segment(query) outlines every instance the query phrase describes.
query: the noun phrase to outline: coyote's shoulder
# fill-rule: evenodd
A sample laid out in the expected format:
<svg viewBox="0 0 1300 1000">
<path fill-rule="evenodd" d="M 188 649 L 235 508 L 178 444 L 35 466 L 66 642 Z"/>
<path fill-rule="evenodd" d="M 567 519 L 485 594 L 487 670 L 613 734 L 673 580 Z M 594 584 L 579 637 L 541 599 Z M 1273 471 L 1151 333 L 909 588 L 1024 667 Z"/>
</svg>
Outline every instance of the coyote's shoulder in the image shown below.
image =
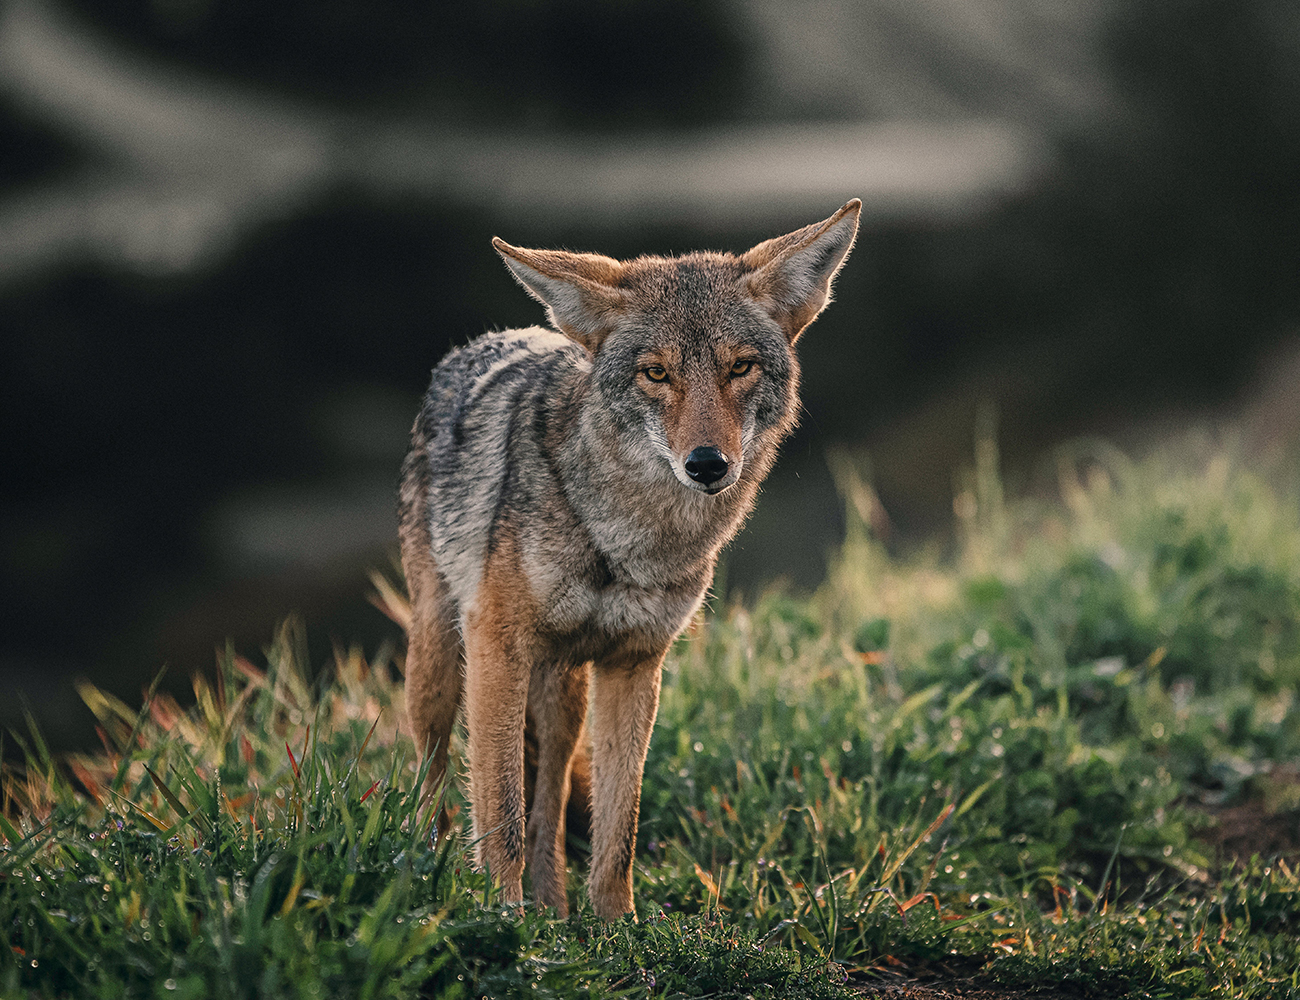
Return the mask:
<svg viewBox="0 0 1300 1000">
<path fill-rule="evenodd" d="M 544 443 L 536 441 L 536 431 L 551 421 L 556 389 L 571 381 L 578 369 L 591 367 L 585 351 L 568 337 L 540 328 L 489 333 L 450 353 L 435 370 L 412 433 L 416 444 L 408 460 L 418 477 L 403 492 L 403 499 L 416 507 L 428 529 L 433 550 L 458 605 L 468 605 L 477 589 L 489 545 L 502 517 L 521 504 L 520 478 L 529 478 L 520 463 L 535 461 L 544 454 Z M 404 520 L 418 515 L 414 509 L 402 512 Z"/>
<path fill-rule="evenodd" d="M 859 204 L 852 201 L 828 220 L 758 245 L 742 256 L 708 253 L 618 261 L 597 255 L 522 249 L 494 241 L 518 281 L 546 306 L 554 327 L 489 333 L 450 353 L 436 369 L 415 425 L 403 475 L 400 508 L 403 557 L 414 610 L 406 674 L 412 732 L 420 746 L 434 752 L 430 781 L 445 771 L 446 743 L 463 691 L 466 704 L 472 811 L 480 858 L 502 882 L 508 898 L 519 898 L 524 848 L 523 754 L 525 722 L 537 741 L 537 780 L 528 834 L 538 899 L 564 910 L 562 815 L 585 754 L 578 747 L 592 683 L 592 903 L 604 917 L 630 910 L 630 872 L 641 772 L 655 712 L 662 656 L 703 600 L 720 549 L 738 530 L 797 415 L 799 370 L 794 341 L 829 301 L 831 282 L 854 242 Z"/>
</svg>

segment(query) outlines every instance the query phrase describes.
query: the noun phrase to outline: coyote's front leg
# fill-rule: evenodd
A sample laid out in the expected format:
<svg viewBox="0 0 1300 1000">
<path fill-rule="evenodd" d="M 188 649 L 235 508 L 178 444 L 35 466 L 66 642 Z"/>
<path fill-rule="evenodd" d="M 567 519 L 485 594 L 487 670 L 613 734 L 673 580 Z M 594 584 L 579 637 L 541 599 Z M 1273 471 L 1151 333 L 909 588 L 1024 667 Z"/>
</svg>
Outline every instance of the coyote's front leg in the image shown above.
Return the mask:
<svg viewBox="0 0 1300 1000">
<path fill-rule="evenodd" d="M 523 765 L 525 719 L 531 664 L 523 643 L 515 641 L 519 633 L 500 605 L 492 602 L 467 618 L 465 632 L 466 666 L 465 685 L 471 810 L 478 862 L 501 885 L 504 902 L 522 902 L 522 877 L 525 853 L 525 795 Z"/>
<path fill-rule="evenodd" d="M 655 655 L 630 655 L 596 664 L 592 674 L 593 826 L 590 895 L 596 915 L 609 920 L 633 910 L 631 869 L 636 844 L 642 776 L 658 704 L 664 650 Z"/>
<path fill-rule="evenodd" d="M 588 669 L 585 664 L 575 666 L 553 663 L 534 671 L 529 691 L 529 707 L 538 745 L 538 755 L 532 807 L 527 826 L 529 841 L 528 863 L 534 896 L 539 903 L 555 907 L 560 916 L 567 916 L 565 846 L 565 813 L 569 796 L 574 753 L 582 734 L 587 709 Z"/>
</svg>

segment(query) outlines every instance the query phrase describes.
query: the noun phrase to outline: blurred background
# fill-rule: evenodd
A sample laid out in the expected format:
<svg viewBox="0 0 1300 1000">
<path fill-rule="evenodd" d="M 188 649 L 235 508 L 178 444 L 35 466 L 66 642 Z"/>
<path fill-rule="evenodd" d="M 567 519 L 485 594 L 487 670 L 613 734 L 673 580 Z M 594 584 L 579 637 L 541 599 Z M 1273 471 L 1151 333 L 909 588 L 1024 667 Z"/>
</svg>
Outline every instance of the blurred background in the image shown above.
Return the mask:
<svg viewBox="0 0 1300 1000">
<path fill-rule="evenodd" d="M 1056 443 L 1095 434 L 1136 450 L 1191 422 L 1233 422 L 1250 448 L 1287 451 L 1300 437 L 1300 10 L 1293 0 L 631 0 L 488 0 L 451 6 L 380 0 L 12 0 L 0 7 L 0 398 L 4 416 L 0 547 L 0 725 L 15 725 L 25 696 L 55 747 L 89 745 L 93 727 L 71 684 L 80 675 L 132 702 L 164 662 L 174 691 L 228 639 L 253 653 L 287 612 L 302 611 L 319 661 L 335 641 L 375 646 L 398 630 L 365 601 L 369 568 L 392 569 L 396 475 L 419 397 L 444 350 L 485 330 L 542 321 L 490 249 L 489 237 L 626 256 L 704 248 L 736 250 L 828 215 L 854 195 L 866 203 L 858 246 L 838 282 L 837 302 L 802 340 L 805 416 L 725 565 L 725 593 L 751 596 L 773 579 L 815 587 L 845 527 L 826 456 L 848 448 L 867 466 L 882 505 L 876 528 L 898 552 L 949 531 L 955 473 L 970 461 L 976 412 L 996 412 L 1005 475 L 1012 489 L 1030 489 Z"/>
</svg>

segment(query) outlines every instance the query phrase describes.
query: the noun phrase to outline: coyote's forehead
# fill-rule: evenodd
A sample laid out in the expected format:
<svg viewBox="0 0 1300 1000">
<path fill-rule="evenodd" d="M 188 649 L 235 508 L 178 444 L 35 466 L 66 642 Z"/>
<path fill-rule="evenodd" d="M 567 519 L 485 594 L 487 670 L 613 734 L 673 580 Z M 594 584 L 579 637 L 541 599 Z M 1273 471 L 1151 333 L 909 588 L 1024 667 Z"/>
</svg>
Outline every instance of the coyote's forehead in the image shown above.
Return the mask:
<svg viewBox="0 0 1300 1000">
<path fill-rule="evenodd" d="M 678 258 L 644 257 L 626 263 L 621 284 L 628 294 L 628 311 L 687 321 L 707 317 L 716 320 L 734 312 L 746 298 L 743 282 L 744 270 L 738 259 L 729 255 L 713 253 L 694 253 Z"/>
<path fill-rule="evenodd" d="M 621 284 L 632 293 L 635 299 L 650 301 L 667 297 L 680 297 L 703 304 L 710 299 L 729 292 L 738 293 L 745 270 L 739 259 L 729 254 L 706 252 L 693 252 L 680 257 L 642 256 L 624 264 Z"/>
<path fill-rule="evenodd" d="M 745 284 L 746 269 L 735 256 L 717 253 L 694 253 L 678 258 L 642 257 L 627 263 L 620 286 L 626 293 L 625 305 L 617 327 L 652 335 L 660 346 L 684 357 L 742 346 L 785 352 L 785 341 L 778 326 L 764 313 Z"/>
</svg>

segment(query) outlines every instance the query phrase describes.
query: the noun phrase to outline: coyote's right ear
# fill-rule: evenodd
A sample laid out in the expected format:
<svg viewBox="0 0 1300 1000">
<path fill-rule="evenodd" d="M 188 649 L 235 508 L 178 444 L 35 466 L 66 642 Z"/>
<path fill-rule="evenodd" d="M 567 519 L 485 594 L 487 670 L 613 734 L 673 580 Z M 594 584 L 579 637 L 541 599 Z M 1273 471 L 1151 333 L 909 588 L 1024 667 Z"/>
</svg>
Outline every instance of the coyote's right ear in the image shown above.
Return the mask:
<svg viewBox="0 0 1300 1000">
<path fill-rule="evenodd" d="M 829 303 L 832 280 L 853 246 L 857 231 L 861 202 L 854 198 L 830 218 L 783 236 L 760 243 L 741 256 L 741 262 L 749 270 L 748 283 L 751 292 L 781 326 L 791 344 Z"/>
<path fill-rule="evenodd" d="M 535 298 L 547 307 L 549 316 L 557 328 L 595 353 L 615 323 L 627 300 L 627 293 L 618 287 L 624 266 L 614 259 L 594 254 L 516 248 L 495 237 L 493 245 L 521 285 Z"/>
</svg>

